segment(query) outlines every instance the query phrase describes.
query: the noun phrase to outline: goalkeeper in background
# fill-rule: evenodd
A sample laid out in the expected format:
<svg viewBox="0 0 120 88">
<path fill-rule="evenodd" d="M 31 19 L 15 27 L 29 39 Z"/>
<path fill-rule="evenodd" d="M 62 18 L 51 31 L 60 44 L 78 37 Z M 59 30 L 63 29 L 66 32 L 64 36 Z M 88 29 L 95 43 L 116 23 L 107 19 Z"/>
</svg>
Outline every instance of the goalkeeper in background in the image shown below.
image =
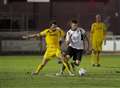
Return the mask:
<svg viewBox="0 0 120 88">
<path fill-rule="evenodd" d="M 107 25 L 103 22 L 102 23 L 101 15 L 97 14 L 99 15 L 96 15 L 96 22 L 92 24 L 90 33 L 90 37 L 92 52 L 91 60 L 92 66 L 96 67 L 95 66 L 99 67 L 100 65 L 100 53 L 102 49 L 102 45 L 105 38 L 106 33 L 107 29 Z"/>
<path fill-rule="evenodd" d="M 37 70 L 36 68 L 35 72 L 32 73 L 32 75 L 36 75 L 39 74 L 39 73 L 48 62 L 49 61 L 55 56 L 59 59 L 60 59 L 60 60 L 64 65 L 67 69 L 68 72 L 70 76 L 74 76 L 74 74 L 72 74 L 68 66 L 68 64 L 66 64 L 63 57 L 61 53 L 61 50 L 59 42 L 61 38 L 63 38 L 65 34 L 61 29 L 61 28 L 58 27 L 56 23 L 56 21 L 52 21 L 50 25 L 50 28 L 48 28 L 41 32 L 37 34 L 27 35 L 29 36 L 23 36 L 23 38 L 28 38 L 37 37 L 44 36 L 45 37 L 46 45 L 47 45 L 46 48 L 47 48 L 43 58 L 42 63 L 38 65 Z"/>
</svg>

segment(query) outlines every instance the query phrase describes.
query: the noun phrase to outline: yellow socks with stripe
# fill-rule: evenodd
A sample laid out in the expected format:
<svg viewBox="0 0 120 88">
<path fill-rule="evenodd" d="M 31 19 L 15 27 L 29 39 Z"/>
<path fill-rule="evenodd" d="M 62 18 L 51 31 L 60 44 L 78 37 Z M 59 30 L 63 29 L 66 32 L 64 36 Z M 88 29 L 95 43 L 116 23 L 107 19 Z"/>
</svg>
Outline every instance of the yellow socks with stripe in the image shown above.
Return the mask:
<svg viewBox="0 0 120 88">
<path fill-rule="evenodd" d="M 43 65 L 39 64 L 35 72 L 36 73 L 38 74 L 42 69 L 43 67 Z"/>
<path fill-rule="evenodd" d="M 68 65 L 63 61 L 62 62 L 69 74 L 71 74 L 71 72 Z"/>
</svg>

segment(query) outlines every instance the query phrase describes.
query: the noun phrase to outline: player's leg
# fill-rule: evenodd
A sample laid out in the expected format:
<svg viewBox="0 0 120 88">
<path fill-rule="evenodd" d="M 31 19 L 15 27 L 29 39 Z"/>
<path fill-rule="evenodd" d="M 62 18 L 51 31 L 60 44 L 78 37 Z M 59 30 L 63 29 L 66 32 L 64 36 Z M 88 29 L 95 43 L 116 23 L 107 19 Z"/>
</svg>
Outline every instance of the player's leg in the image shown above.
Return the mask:
<svg viewBox="0 0 120 88">
<path fill-rule="evenodd" d="M 34 75 L 39 74 L 39 73 L 47 63 L 48 63 L 49 59 L 43 58 L 43 60 L 41 64 L 39 64 L 36 70 L 33 74 Z"/>
<path fill-rule="evenodd" d="M 50 58 L 50 54 L 49 51 L 51 50 L 47 49 L 45 53 L 41 64 L 39 64 L 35 72 L 31 73 L 34 75 L 38 74 L 48 62 L 50 60 L 47 58 Z"/>
<path fill-rule="evenodd" d="M 68 64 L 65 62 L 65 58 L 62 56 L 61 51 L 60 49 L 57 49 L 56 55 L 58 58 L 59 59 L 60 59 L 63 64 L 68 72 L 70 74 L 68 75 L 74 76 L 74 73 L 73 75 L 69 68 Z"/>
<path fill-rule="evenodd" d="M 76 53 L 76 65 L 79 66 L 81 62 L 83 53 L 83 52 L 82 48 L 81 50 L 77 50 Z"/>
<path fill-rule="evenodd" d="M 98 51 L 97 54 L 96 66 L 99 67 L 100 65 L 100 51 Z"/>
<path fill-rule="evenodd" d="M 73 56 L 73 60 L 71 62 L 71 67 L 74 72 L 76 71 L 75 67 L 76 61 L 76 56 Z"/>
<path fill-rule="evenodd" d="M 65 65 L 62 64 L 62 68 L 61 68 L 59 73 L 56 73 L 56 75 L 62 75 L 64 72 L 66 68 Z M 64 61 L 67 65 L 70 70 L 70 66 L 68 62 L 69 59 L 65 57 L 67 56 L 64 55 Z M 60 61 L 62 62 L 61 59 Z"/>
<path fill-rule="evenodd" d="M 75 49 L 72 49 L 72 52 L 71 50 L 73 58 L 71 59 L 73 59 L 71 63 L 72 70 L 75 71 L 75 66 L 77 61 L 78 64 L 77 56 L 76 52 L 77 53 Z"/>
<path fill-rule="evenodd" d="M 82 59 L 83 51 L 84 50 L 75 50 L 74 53 L 75 51 L 73 58 L 73 63 L 72 61 L 71 65 L 73 69 L 74 72 L 75 70 L 75 66 L 77 66 L 77 68 L 80 64 Z"/>
<path fill-rule="evenodd" d="M 102 39 L 99 43 L 98 48 L 96 61 L 96 66 L 98 66 L 99 68 L 100 64 L 100 53 L 102 49 Z"/>
<path fill-rule="evenodd" d="M 92 66 L 95 66 L 96 62 L 97 54 L 97 41 L 98 40 L 94 39 L 93 38 L 92 45 L 91 58 L 91 62 Z"/>
<path fill-rule="evenodd" d="M 95 49 L 92 49 L 91 57 L 91 61 L 93 68 L 95 66 L 96 62 L 96 58 L 97 54 L 96 56 L 97 52 Z"/>
<path fill-rule="evenodd" d="M 70 66 L 68 62 L 69 60 L 73 55 L 73 49 L 70 47 L 68 47 L 64 53 L 63 57 L 64 55 L 64 60 L 68 66 L 69 70 L 70 68 Z M 61 71 L 63 73 L 65 69 L 65 66 L 63 64 Z"/>
<path fill-rule="evenodd" d="M 63 54 L 62 52 L 62 56 L 64 57 L 64 60 L 70 70 L 70 66 L 68 62 L 68 61 L 70 57 L 69 52 L 70 51 L 69 48 L 70 47 L 66 48 L 66 50 L 64 50 Z M 55 74 L 58 75 L 62 75 L 63 74 L 65 69 L 67 68 L 62 64 L 62 66 L 59 73 Z"/>
<path fill-rule="evenodd" d="M 92 57 L 92 66 L 95 67 L 95 66 L 99 67 L 100 65 L 100 51 L 95 50 L 94 52 L 93 50 Z"/>
<path fill-rule="evenodd" d="M 60 56 L 59 57 L 65 67 L 69 74 L 69 75 L 73 76 L 75 75 L 71 73 L 73 72 L 71 72 L 69 67 L 69 63 L 66 63 L 63 58 L 64 57 Z"/>
</svg>

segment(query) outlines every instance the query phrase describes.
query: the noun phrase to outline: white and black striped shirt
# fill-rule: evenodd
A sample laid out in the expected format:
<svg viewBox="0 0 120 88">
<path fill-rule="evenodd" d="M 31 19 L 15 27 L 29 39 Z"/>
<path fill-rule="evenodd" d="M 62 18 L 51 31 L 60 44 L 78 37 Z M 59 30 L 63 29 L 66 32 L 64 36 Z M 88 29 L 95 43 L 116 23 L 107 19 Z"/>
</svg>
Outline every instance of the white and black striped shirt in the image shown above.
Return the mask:
<svg viewBox="0 0 120 88">
<path fill-rule="evenodd" d="M 82 28 L 79 27 L 74 31 L 70 29 L 67 33 L 66 36 L 66 41 L 69 41 L 69 46 L 73 47 L 71 48 L 80 49 L 84 49 L 83 40 L 81 36 L 85 34 L 85 30 Z"/>
</svg>

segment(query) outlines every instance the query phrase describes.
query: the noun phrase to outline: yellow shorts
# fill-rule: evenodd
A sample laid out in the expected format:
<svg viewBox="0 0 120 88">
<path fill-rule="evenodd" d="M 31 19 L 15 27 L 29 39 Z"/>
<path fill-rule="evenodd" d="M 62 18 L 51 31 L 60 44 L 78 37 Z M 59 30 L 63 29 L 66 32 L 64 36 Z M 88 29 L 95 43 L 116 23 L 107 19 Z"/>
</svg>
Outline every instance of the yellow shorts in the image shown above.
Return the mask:
<svg viewBox="0 0 120 88">
<path fill-rule="evenodd" d="M 47 59 L 51 59 L 53 57 L 57 57 L 61 56 L 61 52 L 60 48 L 47 48 L 46 53 L 45 51 L 44 58 Z"/>
<path fill-rule="evenodd" d="M 98 39 L 92 41 L 92 49 L 94 49 L 96 51 L 101 51 L 102 50 L 102 46 L 103 40 L 96 40 Z"/>
</svg>

